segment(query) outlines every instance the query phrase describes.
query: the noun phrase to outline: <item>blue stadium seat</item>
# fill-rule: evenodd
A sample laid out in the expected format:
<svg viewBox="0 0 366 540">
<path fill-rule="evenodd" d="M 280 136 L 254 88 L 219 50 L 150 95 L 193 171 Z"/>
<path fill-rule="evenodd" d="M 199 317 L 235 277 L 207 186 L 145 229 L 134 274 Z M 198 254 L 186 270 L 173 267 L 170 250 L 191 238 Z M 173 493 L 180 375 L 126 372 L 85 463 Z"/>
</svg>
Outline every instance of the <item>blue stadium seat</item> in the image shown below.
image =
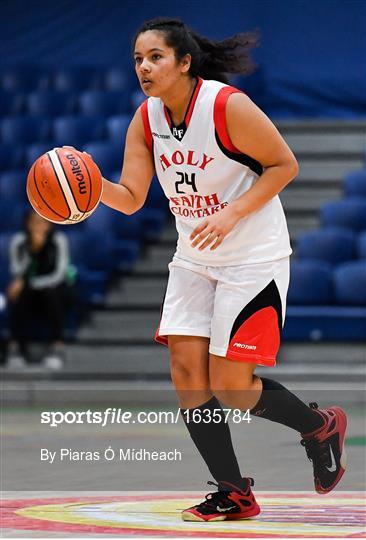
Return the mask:
<svg viewBox="0 0 366 540">
<path fill-rule="evenodd" d="M 359 258 L 364 259 L 366 259 L 366 231 L 359 235 L 357 243 L 358 249 L 358 254 Z"/>
<path fill-rule="evenodd" d="M 114 242 L 113 256 L 115 269 L 119 271 L 124 272 L 130 271 L 138 260 L 140 256 L 141 252 L 141 246 L 139 242 L 134 240 L 118 240 Z"/>
<path fill-rule="evenodd" d="M 40 143 L 35 143 L 28 146 L 25 151 L 25 164 L 28 169 L 29 170 L 35 161 L 42 155 L 48 151 L 53 149 L 54 146 L 52 142 L 42 142 Z"/>
<path fill-rule="evenodd" d="M 0 171 L 3 171 L 9 169 L 22 167 L 24 163 L 24 148 L 22 145 L 6 144 L 0 143 Z"/>
<path fill-rule="evenodd" d="M 312 259 L 324 261 L 333 264 L 337 264 L 354 259 L 356 256 L 356 237 L 354 233 L 348 229 L 334 228 L 327 228 L 319 230 L 305 233 L 298 236 L 297 241 L 296 254 L 301 259 Z"/>
<path fill-rule="evenodd" d="M 13 232 L 3 232 L 1 233 L 0 234 L 0 263 L 3 265 L 7 266 L 8 270 L 7 274 L 8 272 L 9 274 L 9 254 L 10 242 L 13 235 Z"/>
<path fill-rule="evenodd" d="M 101 170 L 102 174 L 108 178 L 110 173 L 118 169 L 122 169 L 123 153 L 123 148 L 121 144 L 116 144 L 109 142 L 91 142 L 85 144 L 83 150 L 90 154 L 95 162 Z"/>
<path fill-rule="evenodd" d="M 71 67 L 59 69 L 53 74 L 51 84 L 52 88 L 57 91 L 66 92 L 78 92 L 88 90 L 99 89 L 101 86 L 101 76 L 100 72 L 92 67 L 84 66 L 80 66 L 76 67 Z"/>
<path fill-rule="evenodd" d="M 118 68 L 110 68 L 105 74 L 104 82 L 104 86 L 105 90 L 112 91 L 116 91 L 129 89 L 131 86 L 131 82 L 130 71 Z"/>
<path fill-rule="evenodd" d="M 19 114 L 22 112 L 24 104 L 24 95 L 3 90 L 0 90 L 0 117 L 15 115 Z"/>
<path fill-rule="evenodd" d="M 118 183 L 119 183 L 121 174 L 121 169 L 118 169 L 112 172 L 111 172 L 108 179 L 113 182 Z"/>
<path fill-rule="evenodd" d="M 78 148 L 86 142 L 88 141 L 102 139 L 104 132 L 104 119 L 97 117 L 61 117 L 54 120 L 53 125 L 53 138 L 55 145 L 59 146 L 68 145 L 74 146 Z"/>
<path fill-rule="evenodd" d="M 45 71 L 40 70 L 38 67 L 32 66 L 22 66 L 22 67 L 3 69 L 0 73 L 0 88 L 6 90 L 14 92 L 29 92 L 35 90 L 41 90 L 49 87 L 49 74 Z"/>
<path fill-rule="evenodd" d="M 123 115 L 110 117 L 107 121 L 107 127 L 108 137 L 115 143 L 122 144 L 120 145 L 124 147 L 127 130 L 131 120 L 131 116 L 127 114 Z"/>
<path fill-rule="evenodd" d="M 128 91 L 87 91 L 79 95 L 79 107 L 80 113 L 86 116 L 110 116 L 128 113 L 130 110 L 130 95 Z"/>
<path fill-rule="evenodd" d="M 335 288 L 335 292 L 337 303 L 341 305 L 354 306 L 366 306 L 366 261 L 363 260 L 357 261 L 345 263 L 337 267 L 334 273 Z"/>
<path fill-rule="evenodd" d="M 154 177 L 150 187 L 147 199 L 142 209 L 139 210 L 136 214 L 141 223 L 142 236 L 143 240 L 150 241 L 155 241 L 159 238 L 164 226 L 168 212 L 168 206 L 166 198 L 156 177 Z M 120 179 L 121 170 L 117 170 L 108 176 L 110 180 L 118 183 Z"/>
<path fill-rule="evenodd" d="M 135 110 L 147 99 L 147 96 L 141 91 L 143 90 L 137 90 L 133 92 L 131 96 L 131 101 L 132 109 Z"/>
<path fill-rule="evenodd" d="M 7 201 L 15 203 L 20 202 L 25 203 L 27 202 L 26 189 L 26 178 L 27 180 L 28 169 L 14 169 L 0 174 L 0 201 Z"/>
<path fill-rule="evenodd" d="M 87 239 L 84 232 L 80 230 L 78 226 L 74 226 L 65 228 L 65 233 L 67 237 L 69 245 L 70 259 L 71 263 L 77 266 L 81 266 L 84 262 L 84 254 L 86 250 L 86 245 Z"/>
<path fill-rule="evenodd" d="M 5 118 L 1 121 L 0 130 L 2 142 L 16 145 L 36 142 L 46 140 L 50 131 L 50 123 L 48 119 L 40 118 L 18 117 L 14 117 L 12 118 Z"/>
<path fill-rule="evenodd" d="M 16 205 L 9 204 L 9 202 L 4 200 L 0 200 L 0 232 L 14 232 L 19 230 L 23 228 L 26 213 L 30 208 L 28 204 L 24 205 L 20 203 Z"/>
<path fill-rule="evenodd" d="M 102 231 L 104 235 L 107 234 L 115 239 L 126 240 L 134 240 L 139 241 L 142 237 L 143 232 L 142 229 L 141 219 L 135 214 L 128 216 L 122 213 L 112 209 L 104 205 L 99 205 L 95 212 L 85 221 L 85 228 L 89 231 Z"/>
<path fill-rule="evenodd" d="M 338 306 L 288 306 L 283 335 L 283 341 L 317 341 L 340 342 L 365 342 L 366 316 L 366 307 L 346 306 Z"/>
<path fill-rule="evenodd" d="M 168 213 L 168 202 L 161 187 L 159 182 L 156 177 L 154 177 L 151 184 L 146 201 L 143 208 L 137 213 L 141 217 L 144 234 L 144 240 L 153 241 L 157 240 L 162 232 Z"/>
<path fill-rule="evenodd" d="M 346 175 L 344 182 L 345 194 L 348 196 L 355 196 L 366 197 L 366 168 L 361 170 L 355 171 Z"/>
<path fill-rule="evenodd" d="M 102 220 L 89 226 L 88 225 L 90 218 L 84 224 L 83 232 L 67 229 L 70 246 L 71 260 L 77 267 L 80 272 L 81 280 L 84 281 L 84 295 L 90 299 L 93 283 L 99 290 L 99 297 L 107 279 L 113 271 L 125 271 L 130 270 L 133 265 L 137 260 L 140 254 L 140 246 L 138 241 L 133 239 L 123 240 L 115 237 L 113 228 L 107 235 L 105 227 L 110 226 L 108 220 L 102 224 Z M 103 213 L 103 218 L 107 218 L 108 212 Z M 112 222 L 111 226 L 113 227 L 113 213 L 112 216 Z M 92 244 L 93 249 L 89 249 Z"/>
<path fill-rule="evenodd" d="M 143 235 L 143 239 L 149 241 L 155 241 L 159 238 L 164 226 L 166 219 L 167 213 L 162 210 L 159 210 L 151 208 L 144 207 L 138 211 L 137 214 L 141 220 L 142 224 Z"/>
<path fill-rule="evenodd" d="M 69 241 L 70 255 L 71 262 L 77 267 L 78 275 L 78 285 L 77 287 L 79 299 L 88 304 L 101 304 L 105 297 L 108 280 L 113 269 L 113 242 L 111 236 L 107 237 L 103 231 L 87 231 L 83 222 L 81 227 L 67 229 L 67 236 Z M 93 248 L 89 248 L 92 244 Z"/>
<path fill-rule="evenodd" d="M 361 231 L 366 229 L 366 199 L 362 198 L 350 197 L 350 198 L 328 203 L 322 206 L 320 214 L 321 214 L 321 222 L 323 226 L 333 226 L 349 228 L 355 231 Z"/>
<path fill-rule="evenodd" d="M 73 230 L 67 230 L 67 235 L 69 242 L 71 262 L 79 267 L 84 267 L 93 270 L 103 271 L 108 274 L 113 267 L 112 255 L 113 243 L 111 235 L 107 236 L 104 231 L 93 230 L 89 230 L 85 226 L 80 231 L 78 226 Z M 89 249 L 92 244 L 93 249 Z"/>
<path fill-rule="evenodd" d="M 84 268 L 78 269 L 78 286 L 77 284 L 78 299 L 83 303 L 93 306 L 103 305 L 107 289 L 108 279 L 106 273 L 102 271 L 95 271 Z"/>
<path fill-rule="evenodd" d="M 76 98 L 72 93 L 65 92 L 46 91 L 48 92 L 34 92 L 28 95 L 26 99 L 26 111 L 31 116 L 46 116 L 53 117 L 65 115 L 73 113 L 75 109 Z"/>
<path fill-rule="evenodd" d="M 0 294 L 4 293 L 10 281 L 11 276 L 10 278 L 9 266 L 8 261 L 5 261 L 0 258 Z M 1 310 L 2 312 L 1 306 L 3 302 L 4 298 L 0 298 L 0 317 L 1 315 Z M 0 244 L 1 242 L 1 236 L 0 238 Z M 1 323 L 0 321 L 0 325 L 1 327 Z"/>
<path fill-rule="evenodd" d="M 164 210 L 168 209 L 168 201 L 166 197 L 156 176 L 154 176 L 149 189 L 148 195 L 146 200 L 145 207 L 153 209 Z"/>
<path fill-rule="evenodd" d="M 294 261 L 291 265 L 291 273 L 289 290 L 288 295 L 288 303 L 294 305 L 329 305 L 334 303 L 334 295 L 332 279 L 332 271 L 331 266 L 323 262 L 311 261 Z"/>
</svg>

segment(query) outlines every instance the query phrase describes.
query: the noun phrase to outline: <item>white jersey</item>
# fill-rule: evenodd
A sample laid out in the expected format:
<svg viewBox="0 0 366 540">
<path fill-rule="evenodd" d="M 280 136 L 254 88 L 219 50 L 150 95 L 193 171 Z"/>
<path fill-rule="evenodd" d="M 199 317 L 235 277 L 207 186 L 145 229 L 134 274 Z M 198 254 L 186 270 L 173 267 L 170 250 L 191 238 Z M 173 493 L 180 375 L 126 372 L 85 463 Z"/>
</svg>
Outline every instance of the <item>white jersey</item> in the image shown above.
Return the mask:
<svg viewBox="0 0 366 540">
<path fill-rule="evenodd" d="M 291 249 L 285 216 L 278 196 L 274 197 L 260 209 L 241 219 L 216 250 L 212 251 L 207 248 L 202 251 L 191 247 L 190 234 L 205 218 L 219 211 L 249 190 L 263 172 L 262 165 L 249 156 L 242 153 L 234 147 L 227 132 L 225 110 L 227 100 L 230 94 L 239 90 L 218 82 L 199 79 L 186 113 L 184 132 L 173 126 L 167 109 L 159 98 L 150 98 L 143 103 L 141 110 L 147 142 L 153 153 L 156 173 L 165 194 L 169 200 L 170 209 L 175 217 L 178 236 L 176 255 L 181 259 L 208 266 L 230 266 L 265 262 L 280 259 L 291 254 Z"/>
</svg>

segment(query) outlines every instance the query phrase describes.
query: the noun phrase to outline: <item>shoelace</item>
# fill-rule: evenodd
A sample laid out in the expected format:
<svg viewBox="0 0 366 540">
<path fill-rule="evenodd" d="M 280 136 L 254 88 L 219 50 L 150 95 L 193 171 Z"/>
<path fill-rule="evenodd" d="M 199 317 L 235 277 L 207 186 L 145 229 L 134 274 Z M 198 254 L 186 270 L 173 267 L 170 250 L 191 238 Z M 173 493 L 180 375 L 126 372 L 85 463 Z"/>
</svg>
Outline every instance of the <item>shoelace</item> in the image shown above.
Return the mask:
<svg viewBox="0 0 366 540">
<path fill-rule="evenodd" d="M 201 511 L 213 509 L 216 511 L 216 506 L 222 504 L 226 505 L 230 504 L 231 506 L 234 504 L 233 501 L 229 500 L 227 496 L 230 491 L 215 491 L 217 492 L 212 492 L 205 495 L 205 500 L 197 506 L 197 510 Z M 207 484 L 217 486 L 218 488 L 218 484 L 208 480 Z"/>
<path fill-rule="evenodd" d="M 327 442 L 321 443 L 316 439 L 314 438 L 312 439 L 303 439 L 300 441 L 301 445 L 305 447 L 308 459 L 313 462 L 314 466 L 318 469 L 329 465 L 330 459 L 329 445 Z"/>
<path fill-rule="evenodd" d="M 309 460 L 313 462 L 315 468 L 324 467 L 329 464 L 330 460 L 330 456 L 329 445 L 327 442 L 321 443 L 315 437 L 308 439 L 302 439 L 300 442 L 301 445 L 305 447 L 306 453 Z M 310 408 L 316 410 L 318 409 L 318 403 L 312 402 L 308 404 Z"/>
<path fill-rule="evenodd" d="M 229 491 L 220 490 L 215 492 L 211 492 L 205 495 L 205 500 L 197 506 L 197 510 L 201 511 L 213 509 L 216 511 L 216 507 L 222 505 L 222 503 L 226 506 L 231 506 L 235 503 L 226 496 L 231 492 Z M 207 484 L 212 485 L 218 488 L 220 486 L 216 483 L 208 480 Z M 249 486 L 254 485 L 254 481 L 252 478 L 248 478 L 249 482 Z"/>
</svg>

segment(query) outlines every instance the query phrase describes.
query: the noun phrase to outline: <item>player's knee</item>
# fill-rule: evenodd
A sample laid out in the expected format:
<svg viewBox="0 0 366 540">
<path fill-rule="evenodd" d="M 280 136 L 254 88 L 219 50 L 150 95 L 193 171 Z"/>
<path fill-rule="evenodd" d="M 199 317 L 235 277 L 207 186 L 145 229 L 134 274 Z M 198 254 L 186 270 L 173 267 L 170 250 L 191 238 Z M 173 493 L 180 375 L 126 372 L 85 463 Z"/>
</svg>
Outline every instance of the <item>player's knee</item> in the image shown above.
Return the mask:
<svg viewBox="0 0 366 540">
<path fill-rule="evenodd" d="M 187 359 L 179 355 L 171 355 L 170 364 L 171 373 L 173 381 L 178 380 L 182 381 L 191 379 L 193 376 L 192 371 L 190 367 L 187 363 Z"/>
<path fill-rule="evenodd" d="M 232 363 L 224 358 L 219 358 L 211 358 L 209 374 L 210 380 L 210 385 L 213 390 L 230 391 L 230 390 L 239 391 L 250 390 L 253 384 L 254 378 L 253 370 L 249 368 L 238 371 L 230 369 Z"/>
<path fill-rule="evenodd" d="M 253 403 L 253 377 L 251 374 L 246 377 L 235 379 L 223 376 L 219 377 L 215 380 L 211 380 L 211 388 L 213 393 L 220 402 L 227 407 L 244 409 L 248 408 L 248 404 Z"/>
<path fill-rule="evenodd" d="M 186 355 L 171 355 L 171 374 L 173 383 L 176 388 L 196 389 L 207 388 L 209 387 L 209 382 L 208 378 L 205 374 L 194 369 L 194 367 Z"/>
</svg>

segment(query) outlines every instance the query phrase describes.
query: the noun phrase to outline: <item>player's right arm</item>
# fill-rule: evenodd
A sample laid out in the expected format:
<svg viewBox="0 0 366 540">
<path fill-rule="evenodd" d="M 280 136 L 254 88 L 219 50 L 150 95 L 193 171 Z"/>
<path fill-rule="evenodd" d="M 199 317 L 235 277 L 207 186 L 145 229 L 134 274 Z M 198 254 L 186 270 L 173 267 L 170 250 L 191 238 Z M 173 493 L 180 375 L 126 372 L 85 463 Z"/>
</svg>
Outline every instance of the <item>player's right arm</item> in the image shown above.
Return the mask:
<svg viewBox="0 0 366 540">
<path fill-rule="evenodd" d="M 118 185 L 103 178 L 103 187 L 102 202 L 110 207 L 129 215 L 134 213 L 142 207 L 146 199 L 148 192 L 154 173 L 154 165 L 152 155 L 147 145 L 144 130 L 142 118 L 140 109 L 138 109 L 133 118 L 127 132 L 123 166 L 120 180 Z"/>
</svg>

